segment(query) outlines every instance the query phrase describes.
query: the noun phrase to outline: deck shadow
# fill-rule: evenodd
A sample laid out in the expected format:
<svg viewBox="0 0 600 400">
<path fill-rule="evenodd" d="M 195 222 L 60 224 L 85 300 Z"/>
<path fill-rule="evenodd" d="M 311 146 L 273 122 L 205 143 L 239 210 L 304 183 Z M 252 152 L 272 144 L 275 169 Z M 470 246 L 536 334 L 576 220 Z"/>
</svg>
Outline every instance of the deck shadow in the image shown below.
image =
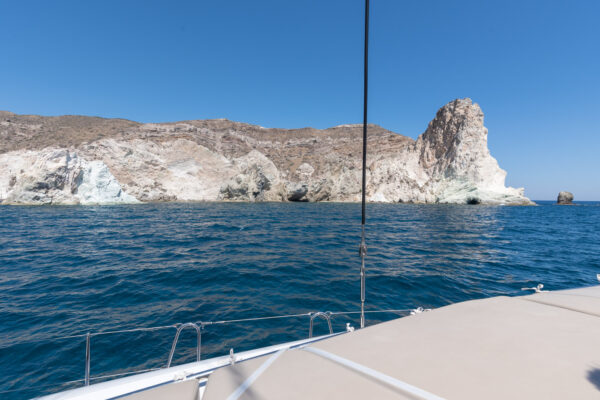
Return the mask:
<svg viewBox="0 0 600 400">
<path fill-rule="evenodd" d="M 590 370 L 589 369 L 587 376 L 588 381 L 590 381 L 599 391 L 600 389 L 600 368 L 594 368 Z"/>
</svg>

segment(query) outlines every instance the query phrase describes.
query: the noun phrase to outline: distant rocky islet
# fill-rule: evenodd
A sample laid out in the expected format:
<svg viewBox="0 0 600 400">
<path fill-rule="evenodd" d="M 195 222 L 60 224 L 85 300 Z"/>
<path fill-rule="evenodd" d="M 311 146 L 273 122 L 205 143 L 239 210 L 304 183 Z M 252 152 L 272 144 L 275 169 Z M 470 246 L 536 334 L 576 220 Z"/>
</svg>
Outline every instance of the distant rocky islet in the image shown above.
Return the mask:
<svg viewBox="0 0 600 400">
<path fill-rule="evenodd" d="M 574 196 L 571 192 L 565 191 L 560 191 L 557 197 L 557 204 L 562 205 L 571 205 L 573 204 Z"/>
<path fill-rule="evenodd" d="M 361 194 L 362 125 L 344 125 L 322 130 L 307 128 L 291 130 L 268 128 L 225 120 L 202 120 L 154 124 L 143 124 L 127 120 L 77 116 L 43 117 L 0 112 L 0 204 L 103 204 L 174 201 L 308 201 L 358 202 Z M 506 174 L 489 152 L 483 114 L 479 106 L 468 99 L 457 99 L 443 106 L 416 141 L 374 125 L 369 125 L 367 176 L 367 198 L 370 202 L 411 203 L 504 204 L 508 205 L 533 204 L 524 194 L 524 190 L 504 186 Z"/>
</svg>

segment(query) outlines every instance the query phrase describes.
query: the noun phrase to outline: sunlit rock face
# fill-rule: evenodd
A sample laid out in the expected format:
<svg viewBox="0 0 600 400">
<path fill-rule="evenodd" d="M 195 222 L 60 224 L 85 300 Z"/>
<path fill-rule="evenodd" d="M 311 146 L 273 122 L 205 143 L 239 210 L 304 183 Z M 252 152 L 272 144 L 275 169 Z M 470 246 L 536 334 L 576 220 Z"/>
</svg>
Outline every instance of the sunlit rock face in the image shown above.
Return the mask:
<svg viewBox="0 0 600 400">
<path fill-rule="evenodd" d="M 468 99 L 460 99 L 447 104 L 439 110 L 427 129 L 418 139 L 396 154 L 377 156 L 370 166 L 369 198 L 373 201 L 388 202 L 480 204 L 533 204 L 524 195 L 524 189 L 516 189 L 505 186 L 506 172 L 499 167 L 498 163 L 490 154 L 487 144 L 487 136 L 488 132 L 483 123 L 483 114 L 479 106 Z"/>
<path fill-rule="evenodd" d="M 210 150 L 194 141 L 183 138 L 169 138 L 169 140 L 144 140 L 140 138 L 124 139 L 111 139 L 97 141 L 80 146 L 81 154 L 90 159 L 103 160 L 121 184 L 126 192 L 143 202 L 173 201 L 193 201 L 216 200 L 223 183 L 237 172 L 233 162 L 225 157 Z"/>
<path fill-rule="evenodd" d="M 130 203 L 138 202 L 134 197 L 124 192 L 119 183 L 102 161 L 96 160 L 91 162 L 79 157 L 77 154 L 64 149 L 48 149 L 37 151 L 15 151 L 0 155 L 0 170 L 4 173 L 0 174 L 0 202 L 10 204 L 107 204 Z"/>
<path fill-rule="evenodd" d="M 469 99 L 454 100 L 439 110 L 435 118 L 430 123 L 425 133 L 418 138 L 415 147 L 419 155 L 419 163 L 430 178 L 428 184 L 430 192 L 434 194 L 434 201 L 441 203 L 497 203 L 512 204 L 531 203 L 524 196 L 524 189 L 516 189 L 505 186 L 506 172 L 500 168 L 497 161 L 490 154 L 487 143 L 488 132 L 484 125 L 484 117 L 480 107 Z"/>
<path fill-rule="evenodd" d="M 360 201 L 361 187 L 362 125 L 344 125 L 323 130 L 308 128 L 290 130 L 267 128 L 224 120 L 203 120 L 156 124 L 141 124 L 131 121 L 72 116 L 58 117 L 23 116 L 0 111 L 0 202 L 22 204 L 105 204 L 131 202 L 178 201 Z M 367 176 L 367 197 L 369 201 L 384 202 L 486 204 L 531 204 L 521 190 L 504 186 L 506 174 L 489 152 L 481 108 L 469 99 L 460 99 L 447 104 L 439 110 L 427 129 L 416 141 L 374 125 L 369 125 Z"/>
<path fill-rule="evenodd" d="M 234 159 L 233 162 L 236 172 L 230 179 L 225 181 L 220 187 L 219 200 L 263 201 L 281 201 L 285 200 L 285 188 L 280 177 L 280 172 L 271 160 L 261 153 L 254 149 L 245 156 Z"/>
</svg>

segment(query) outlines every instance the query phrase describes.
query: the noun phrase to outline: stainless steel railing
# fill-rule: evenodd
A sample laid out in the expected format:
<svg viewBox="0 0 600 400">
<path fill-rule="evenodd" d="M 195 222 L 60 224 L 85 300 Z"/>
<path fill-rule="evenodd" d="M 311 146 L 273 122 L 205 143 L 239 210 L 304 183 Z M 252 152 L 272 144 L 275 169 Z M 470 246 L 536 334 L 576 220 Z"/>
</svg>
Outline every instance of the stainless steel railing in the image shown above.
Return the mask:
<svg viewBox="0 0 600 400">
<path fill-rule="evenodd" d="M 89 386 L 90 379 L 91 357 L 90 349 L 91 343 L 91 334 L 88 332 L 86 335 L 86 351 L 85 382 L 85 386 Z"/>
<path fill-rule="evenodd" d="M 201 355 L 201 338 L 203 326 L 201 322 L 199 327 L 197 323 L 186 323 L 178 326 L 172 345 L 169 355 L 167 363 L 166 368 L 170 367 L 181 331 L 187 327 L 193 327 L 196 331 L 197 336 L 196 357 L 196 361 L 200 361 Z"/>
<path fill-rule="evenodd" d="M 91 376 L 91 350 L 92 338 L 97 336 L 138 332 L 146 332 L 170 329 L 175 329 L 175 335 L 172 343 L 167 362 L 164 368 L 168 368 L 171 366 L 176 348 L 181 332 L 187 328 L 194 328 L 197 337 L 196 344 L 196 360 L 200 362 L 201 356 L 201 350 L 202 342 L 201 338 L 202 332 L 206 327 L 213 325 L 231 324 L 280 319 L 285 319 L 305 317 L 309 317 L 309 338 L 313 337 L 313 330 L 314 320 L 317 318 L 325 319 L 328 326 L 329 333 L 332 334 L 333 330 L 331 319 L 338 315 L 345 315 L 360 314 L 360 311 L 352 311 L 346 312 L 342 311 L 334 312 L 326 311 L 328 312 L 311 312 L 296 314 L 281 315 L 238 319 L 181 323 L 169 325 L 150 327 L 143 327 L 128 329 L 117 329 L 79 334 L 54 337 L 39 338 L 35 340 L 20 341 L 11 343 L 11 345 L 16 345 L 25 343 L 42 342 L 48 342 L 68 339 L 85 338 L 85 378 L 68 382 L 69 384 L 82 383 L 86 386 L 90 385 L 90 381 L 112 378 L 139 373 L 157 370 L 162 368 L 155 368 L 95 376 Z M 388 309 L 384 310 L 373 310 L 365 311 L 365 313 L 393 313 L 401 315 L 410 313 L 412 309 Z M 0 394 L 10 392 L 15 390 L 0 391 Z"/>
<path fill-rule="evenodd" d="M 330 312 L 316 312 L 310 314 L 309 335 L 308 337 L 311 338 L 313 337 L 313 322 L 316 317 L 320 317 L 326 320 L 328 324 L 329 332 L 331 334 L 333 334 L 332 324 L 331 323 L 331 319 L 332 313 Z"/>
</svg>

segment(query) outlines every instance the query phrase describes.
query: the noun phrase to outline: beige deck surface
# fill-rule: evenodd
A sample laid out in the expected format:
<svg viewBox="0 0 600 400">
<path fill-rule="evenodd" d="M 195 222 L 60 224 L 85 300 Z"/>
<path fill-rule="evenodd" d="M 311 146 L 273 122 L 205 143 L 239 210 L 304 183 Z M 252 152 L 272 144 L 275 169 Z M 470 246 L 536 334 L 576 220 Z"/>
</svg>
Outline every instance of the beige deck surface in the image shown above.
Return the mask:
<svg viewBox="0 0 600 400">
<path fill-rule="evenodd" d="M 586 313 L 600 317 L 600 293 L 596 293 L 588 291 L 584 291 L 575 293 L 561 291 L 559 292 L 546 292 L 538 293 L 534 295 L 525 297 L 531 301 L 535 301 L 543 304 L 552 305 L 581 312 Z"/>
<path fill-rule="evenodd" d="M 395 320 L 315 343 L 311 347 L 320 349 L 360 364 L 449 400 L 491 399 L 600 399 L 600 286 L 570 291 L 542 293 L 517 298 L 501 297 L 459 303 L 421 314 Z M 415 399 L 401 391 L 320 356 L 298 349 L 285 352 L 256 379 L 239 399 Z M 225 399 L 271 356 L 267 356 L 218 370 L 210 376 L 203 400 Z"/>
<path fill-rule="evenodd" d="M 165 400 L 169 399 L 178 400 L 197 400 L 198 396 L 198 381 L 195 379 L 191 379 L 186 381 L 174 383 L 142 391 L 123 397 L 118 398 L 121 400 Z"/>
</svg>

